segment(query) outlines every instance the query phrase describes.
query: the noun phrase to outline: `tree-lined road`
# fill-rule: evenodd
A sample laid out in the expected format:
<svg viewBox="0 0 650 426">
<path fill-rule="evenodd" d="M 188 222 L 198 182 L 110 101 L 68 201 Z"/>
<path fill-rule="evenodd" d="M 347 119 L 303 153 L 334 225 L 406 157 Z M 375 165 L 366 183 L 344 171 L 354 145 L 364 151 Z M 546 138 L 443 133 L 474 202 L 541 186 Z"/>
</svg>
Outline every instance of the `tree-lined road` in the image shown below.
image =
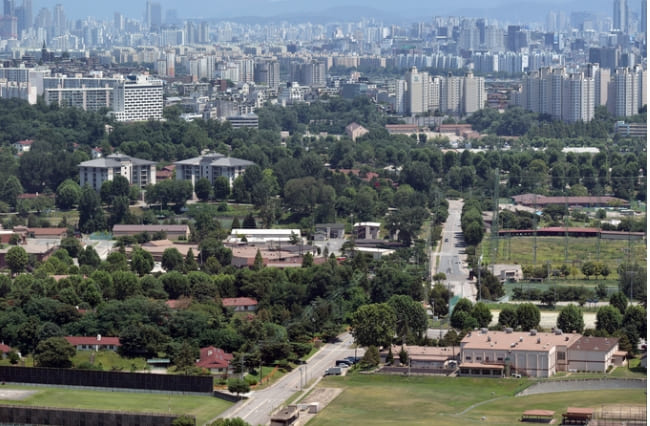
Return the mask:
<svg viewBox="0 0 650 426">
<path fill-rule="evenodd" d="M 442 235 L 441 249 L 439 253 L 439 259 L 437 272 L 445 274 L 451 291 L 456 295 L 466 298 L 472 301 L 476 301 L 476 288 L 473 282 L 468 280 L 469 272 L 466 266 L 466 256 L 464 252 L 466 246 L 463 237 L 461 225 L 461 215 L 463 204 L 463 200 L 449 200 L 448 218 L 443 226 Z"/>
<path fill-rule="evenodd" d="M 289 373 L 275 383 L 265 389 L 251 392 L 248 399 L 239 402 L 218 417 L 230 418 L 239 417 L 252 425 L 265 425 L 269 423 L 271 414 L 295 393 L 308 386 L 312 386 L 322 378 L 326 369 L 335 365 L 336 360 L 355 355 L 354 340 L 349 333 L 339 336 L 339 342 L 325 344 L 308 362 Z M 361 347 L 357 351 L 357 356 L 362 356 L 364 351 Z"/>
</svg>

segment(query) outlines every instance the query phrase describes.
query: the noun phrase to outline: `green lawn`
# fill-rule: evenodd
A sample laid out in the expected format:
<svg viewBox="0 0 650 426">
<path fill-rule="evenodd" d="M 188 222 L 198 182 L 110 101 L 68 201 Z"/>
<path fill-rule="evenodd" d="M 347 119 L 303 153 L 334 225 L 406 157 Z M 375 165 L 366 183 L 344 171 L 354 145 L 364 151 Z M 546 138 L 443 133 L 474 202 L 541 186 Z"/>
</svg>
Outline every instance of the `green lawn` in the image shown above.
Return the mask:
<svg viewBox="0 0 650 426">
<path fill-rule="evenodd" d="M 602 262 L 607 264 L 611 272 L 609 279 L 618 279 L 616 269 L 620 263 L 627 260 L 628 240 L 609 240 L 593 238 L 568 238 L 568 259 L 566 263 L 575 267 L 580 271 L 581 263 L 589 260 Z M 524 265 L 533 265 L 533 255 L 534 237 L 513 237 L 499 239 L 499 251 L 496 263 L 516 263 Z M 548 260 L 552 268 L 565 263 L 565 237 L 538 237 L 536 255 L 537 265 L 545 265 Z M 632 260 L 645 264 L 647 250 L 644 241 L 631 241 Z M 489 236 L 488 235 L 482 244 L 486 247 L 483 251 L 485 257 L 489 257 L 490 245 Z M 579 272 L 573 278 L 583 278 L 583 273 Z"/>
<path fill-rule="evenodd" d="M 196 416 L 198 425 L 205 423 L 230 407 L 233 404 L 211 396 L 188 396 L 127 392 L 104 392 L 88 390 L 72 390 L 60 388 L 52 388 L 21 386 L 2 386 L 3 390 L 12 389 L 34 390 L 38 392 L 22 401 L 10 401 L 0 400 L 1 404 L 10 404 L 36 406 L 125 411 L 126 412 L 142 412 L 184 414 Z"/>
<path fill-rule="evenodd" d="M 523 379 L 503 379 L 383 376 L 377 375 L 351 375 L 343 377 L 328 377 L 321 382 L 320 387 L 341 387 L 345 390 L 309 424 L 315 425 L 366 424 L 390 424 L 455 425 L 467 423 L 517 424 L 522 412 L 534 408 L 556 410 L 556 419 L 560 418 L 562 412 L 569 405 L 583 407 L 599 407 L 602 403 L 613 404 L 619 403 L 645 405 L 645 394 L 638 390 L 626 390 L 546 394 L 526 397 L 515 397 L 513 395 L 534 382 Z"/>
<path fill-rule="evenodd" d="M 72 360 L 74 366 L 79 366 L 81 363 L 88 362 L 96 366 L 101 366 L 104 371 L 118 370 L 127 372 L 132 371 L 141 371 L 146 370 L 147 366 L 145 358 L 122 358 L 116 352 L 110 351 L 78 351 Z"/>
</svg>

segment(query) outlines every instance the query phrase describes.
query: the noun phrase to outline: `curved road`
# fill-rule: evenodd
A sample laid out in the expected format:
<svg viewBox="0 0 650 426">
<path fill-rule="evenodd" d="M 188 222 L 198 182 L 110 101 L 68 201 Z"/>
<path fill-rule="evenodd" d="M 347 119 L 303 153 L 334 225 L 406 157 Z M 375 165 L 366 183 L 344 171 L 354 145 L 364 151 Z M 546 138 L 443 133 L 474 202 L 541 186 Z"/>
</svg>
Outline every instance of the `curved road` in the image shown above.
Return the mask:
<svg viewBox="0 0 650 426">
<path fill-rule="evenodd" d="M 295 393 L 316 383 L 322 378 L 326 369 L 334 366 L 336 360 L 355 355 L 354 338 L 348 333 L 339 336 L 339 342 L 325 344 L 318 352 L 309 359 L 308 363 L 297 368 L 267 388 L 249 393 L 248 399 L 239 402 L 224 412 L 219 417 L 227 418 L 240 417 L 252 425 L 268 425 L 272 413 L 281 406 Z M 362 356 L 364 351 L 361 347 L 357 351 L 357 356 Z"/>
</svg>

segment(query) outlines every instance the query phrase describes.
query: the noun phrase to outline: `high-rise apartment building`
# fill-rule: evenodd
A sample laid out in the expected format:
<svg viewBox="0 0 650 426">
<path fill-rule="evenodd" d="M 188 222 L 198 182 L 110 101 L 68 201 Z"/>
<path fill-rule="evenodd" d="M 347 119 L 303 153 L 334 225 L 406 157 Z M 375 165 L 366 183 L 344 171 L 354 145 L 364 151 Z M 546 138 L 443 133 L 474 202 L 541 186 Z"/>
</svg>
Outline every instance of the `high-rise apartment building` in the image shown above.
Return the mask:
<svg viewBox="0 0 650 426">
<path fill-rule="evenodd" d="M 638 109 L 647 103 L 647 71 L 638 66 L 634 68 L 618 68 L 612 78 L 609 86 L 608 101 L 608 111 L 612 114 L 618 117 L 630 116 L 638 114 Z"/>
<path fill-rule="evenodd" d="M 593 117 L 596 103 L 595 78 L 584 73 L 576 73 L 568 74 L 564 68 L 544 68 L 529 73 L 523 78 L 522 91 L 517 105 L 534 112 L 548 114 L 554 119 L 570 122 L 583 121 L 590 121 Z"/>
<path fill-rule="evenodd" d="M 425 72 L 418 72 L 417 67 L 412 67 L 406 74 L 405 78 L 407 86 L 407 93 L 405 99 L 405 112 L 409 115 L 415 115 L 424 113 L 428 111 L 428 106 L 429 102 L 428 98 L 429 92 L 429 74 Z"/>
<path fill-rule="evenodd" d="M 254 80 L 256 84 L 261 84 L 266 85 L 270 88 L 277 90 L 280 85 L 280 67 L 279 62 L 272 60 L 266 60 L 266 61 L 255 63 L 254 68 Z"/>
<path fill-rule="evenodd" d="M 486 102 L 485 81 L 483 77 L 475 77 L 470 71 L 463 79 L 463 88 L 462 92 L 463 96 L 462 105 L 462 111 L 465 116 L 484 108 Z"/>
</svg>

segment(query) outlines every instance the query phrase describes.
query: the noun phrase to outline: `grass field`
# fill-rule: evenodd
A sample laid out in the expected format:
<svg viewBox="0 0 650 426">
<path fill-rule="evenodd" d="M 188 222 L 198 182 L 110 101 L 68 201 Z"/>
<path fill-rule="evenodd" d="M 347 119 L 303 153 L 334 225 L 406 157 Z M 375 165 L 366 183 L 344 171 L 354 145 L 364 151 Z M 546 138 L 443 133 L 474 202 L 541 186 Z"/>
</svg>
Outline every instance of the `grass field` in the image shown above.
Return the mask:
<svg viewBox="0 0 650 426">
<path fill-rule="evenodd" d="M 52 388 L 21 386 L 2 386 L 3 390 L 11 389 L 32 390 L 37 392 L 22 401 L 0 401 L 1 404 L 9 404 L 35 406 L 87 409 L 112 410 L 131 412 L 139 412 L 185 414 L 196 416 L 198 426 L 205 423 L 230 407 L 232 403 L 210 396 L 189 396 L 124 392 L 103 392 L 88 390 L 72 390 L 60 388 Z"/>
<path fill-rule="evenodd" d="M 584 261 L 596 261 L 606 263 L 611 271 L 608 279 L 618 279 L 616 269 L 620 263 L 627 261 L 628 240 L 611 240 L 592 238 L 568 238 L 568 258 L 566 263 L 576 268 L 578 272 L 573 278 L 583 278 L 580 268 Z M 514 237 L 509 239 L 503 238 L 499 240 L 499 252 L 495 263 L 516 263 L 524 265 L 533 265 L 534 237 Z M 548 261 L 554 268 L 565 263 L 565 237 L 537 237 L 537 244 L 536 257 L 537 265 L 545 265 Z M 631 259 L 642 264 L 646 263 L 647 249 L 644 241 L 631 241 Z M 489 257 L 489 236 L 482 244 L 485 258 Z M 490 258 L 489 263 L 493 263 Z"/>
<path fill-rule="evenodd" d="M 467 378 L 372 376 L 349 375 L 351 376 L 326 378 L 320 385 L 327 387 L 342 387 L 344 392 L 308 425 L 375 424 L 454 425 L 472 423 L 486 423 L 502 425 L 520 424 L 519 419 L 523 411 L 533 408 L 555 410 L 557 419 L 561 419 L 561 414 L 568 406 L 589 407 L 597 408 L 603 404 L 645 405 L 646 395 L 638 390 L 627 390 L 559 393 L 519 397 L 513 395 L 532 382 L 526 380 Z"/>
</svg>

